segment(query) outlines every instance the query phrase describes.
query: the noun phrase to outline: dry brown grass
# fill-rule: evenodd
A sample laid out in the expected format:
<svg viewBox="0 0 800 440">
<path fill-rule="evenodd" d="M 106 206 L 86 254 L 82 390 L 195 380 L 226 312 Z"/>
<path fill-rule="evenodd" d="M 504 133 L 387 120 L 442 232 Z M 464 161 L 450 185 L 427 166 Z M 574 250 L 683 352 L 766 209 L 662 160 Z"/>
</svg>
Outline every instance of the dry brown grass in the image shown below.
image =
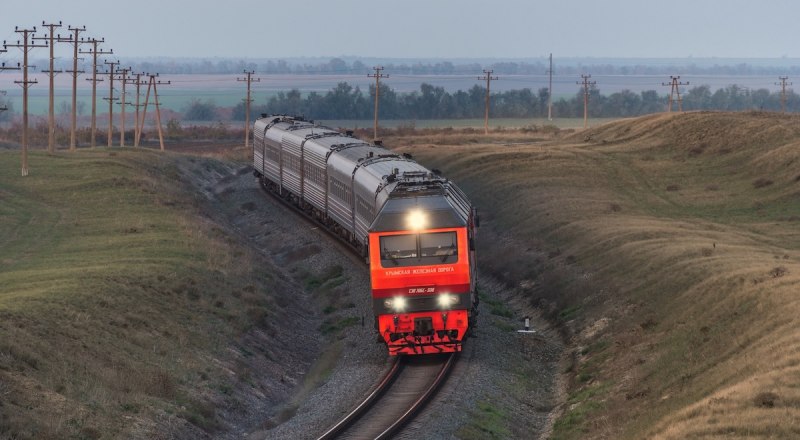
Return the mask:
<svg viewBox="0 0 800 440">
<path fill-rule="evenodd" d="M 484 249 L 482 268 L 503 277 L 531 279 L 550 288 L 533 293 L 532 302 L 554 308 L 553 319 L 562 318 L 575 347 L 583 347 L 572 370 L 575 380 L 569 403 L 554 432 L 554 438 L 800 438 L 800 326 L 800 233 L 800 187 L 796 181 L 800 152 L 800 117 L 765 113 L 700 113 L 654 115 L 608 124 L 559 139 L 506 142 L 493 136 L 462 144 L 447 142 L 428 145 L 429 139 L 387 139 L 458 181 L 482 210 L 485 226 L 510 237 L 501 249 Z M 539 248 L 548 258 L 517 262 L 520 249 Z M 603 332 L 582 332 L 602 319 L 611 322 Z"/>
</svg>

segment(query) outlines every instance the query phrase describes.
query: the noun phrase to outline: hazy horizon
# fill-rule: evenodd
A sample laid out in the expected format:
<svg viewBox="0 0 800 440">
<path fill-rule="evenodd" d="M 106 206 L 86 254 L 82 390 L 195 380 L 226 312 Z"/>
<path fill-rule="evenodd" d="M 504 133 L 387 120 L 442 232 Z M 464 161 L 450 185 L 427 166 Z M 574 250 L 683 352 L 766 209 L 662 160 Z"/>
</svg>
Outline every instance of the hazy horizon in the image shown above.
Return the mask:
<svg viewBox="0 0 800 440">
<path fill-rule="evenodd" d="M 794 18 L 800 10 L 800 4 L 785 0 L 767 0 L 759 3 L 739 0 L 693 2 L 676 0 L 656 10 L 650 2 L 619 0 L 595 4 L 572 0 L 544 4 L 525 0 L 500 0 L 490 5 L 474 0 L 407 0 L 401 3 L 342 0 L 334 2 L 309 1 L 300 5 L 274 1 L 227 6 L 207 0 L 139 1 L 132 7 L 90 0 L 35 0 L 0 16 L 0 38 L 13 42 L 20 38 L 13 27 L 42 29 L 42 20 L 65 24 L 55 32 L 67 36 L 67 26 L 87 26 L 81 37 L 105 39 L 103 50 L 114 49 L 114 57 L 137 57 L 320 58 L 344 57 L 434 59 L 537 59 L 553 53 L 562 58 L 668 58 L 775 59 L 800 57 L 800 48 L 794 42 Z M 10 47 L 8 53 L 0 54 L 0 61 L 8 62 L 21 58 L 20 50 Z M 68 57 L 70 45 L 59 43 L 56 56 Z M 35 58 L 45 57 L 46 49 L 34 49 L 31 54 Z"/>
</svg>

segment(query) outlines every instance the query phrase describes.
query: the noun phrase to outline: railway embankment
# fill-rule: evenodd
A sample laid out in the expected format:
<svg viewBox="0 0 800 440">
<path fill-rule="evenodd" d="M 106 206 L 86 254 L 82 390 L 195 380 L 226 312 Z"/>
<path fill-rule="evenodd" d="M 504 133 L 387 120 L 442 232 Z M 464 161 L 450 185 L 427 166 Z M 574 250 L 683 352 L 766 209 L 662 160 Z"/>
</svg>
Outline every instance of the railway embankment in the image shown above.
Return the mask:
<svg viewBox="0 0 800 440">
<path fill-rule="evenodd" d="M 796 387 L 800 357 L 800 335 L 798 329 L 800 276 L 800 117 L 761 112 L 745 113 L 700 112 L 656 115 L 614 122 L 586 130 L 530 139 L 471 136 L 450 139 L 440 134 L 397 136 L 386 141 L 458 181 L 481 211 L 483 221 L 480 266 L 518 293 L 507 304 L 533 306 L 560 330 L 567 346 L 563 378 L 567 386 L 552 438 L 646 438 L 733 437 L 792 438 L 800 435 L 800 393 Z"/>
</svg>

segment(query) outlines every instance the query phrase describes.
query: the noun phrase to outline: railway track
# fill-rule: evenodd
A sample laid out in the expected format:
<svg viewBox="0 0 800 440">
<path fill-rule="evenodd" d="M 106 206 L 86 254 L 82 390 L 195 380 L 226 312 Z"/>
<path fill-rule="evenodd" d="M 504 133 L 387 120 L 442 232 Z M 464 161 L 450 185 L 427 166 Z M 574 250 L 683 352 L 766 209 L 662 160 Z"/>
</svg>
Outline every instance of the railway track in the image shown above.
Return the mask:
<svg viewBox="0 0 800 440">
<path fill-rule="evenodd" d="M 419 410 L 429 401 L 446 378 L 455 362 L 457 353 L 409 357 L 397 356 L 392 367 L 369 395 L 343 418 L 319 438 L 319 440 L 342 439 L 388 439 L 414 418 Z M 366 262 L 358 254 L 358 250 L 324 225 L 289 201 L 262 184 L 261 188 L 275 200 L 333 239 L 333 243 L 352 259 L 362 265 Z"/>
<path fill-rule="evenodd" d="M 412 419 L 433 396 L 438 388 L 446 379 L 456 359 L 456 354 L 445 354 L 411 358 L 401 357 L 397 358 L 391 369 L 367 397 L 340 421 L 321 436 L 317 440 L 344 439 L 388 439 Z"/>
</svg>

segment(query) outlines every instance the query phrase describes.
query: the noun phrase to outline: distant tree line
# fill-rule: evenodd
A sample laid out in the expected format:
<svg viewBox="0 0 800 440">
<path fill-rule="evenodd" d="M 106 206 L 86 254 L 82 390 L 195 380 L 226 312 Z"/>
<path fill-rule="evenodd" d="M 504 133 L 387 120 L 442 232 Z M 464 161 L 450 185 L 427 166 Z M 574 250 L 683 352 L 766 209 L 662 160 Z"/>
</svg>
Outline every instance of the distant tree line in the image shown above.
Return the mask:
<svg viewBox="0 0 800 440">
<path fill-rule="evenodd" d="M 133 71 L 158 72 L 163 75 L 174 74 L 240 74 L 245 70 L 251 70 L 263 75 L 276 74 L 331 74 L 338 75 L 371 73 L 373 65 L 382 65 L 388 73 L 400 75 L 474 75 L 488 68 L 501 75 L 544 75 L 550 67 L 546 60 L 520 60 L 508 61 L 486 60 L 406 60 L 335 57 L 331 58 L 264 59 L 218 58 L 153 58 L 124 60 L 122 64 L 131 66 Z M 714 61 L 700 59 L 652 60 L 644 59 L 633 62 L 629 60 L 561 58 L 555 60 L 555 74 L 573 76 L 588 72 L 597 75 L 670 75 L 678 73 L 685 75 L 800 75 L 800 65 L 793 65 L 791 60 L 775 61 L 770 65 L 761 65 L 742 62 L 731 64 L 718 64 Z M 67 70 L 72 68 L 72 59 L 57 59 L 56 68 Z M 35 65 L 47 65 L 48 59 L 32 60 Z M 83 68 L 91 67 L 85 59 L 82 64 Z"/>
<path fill-rule="evenodd" d="M 398 93 L 387 86 L 381 84 L 379 110 L 381 119 L 459 119 L 483 117 L 486 89 L 477 84 L 468 90 L 449 93 L 443 88 L 423 83 L 418 92 Z M 296 89 L 279 93 L 264 103 L 251 105 L 251 117 L 262 113 L 303 115 L 315 119 L 369 119 L 373 118 L 375 86 L 370 86 L 367 92 L 341 81 L 337 86 L 325 93 L 311 92 L 305 95 Z M 754 110 L 781 111 L 781 94 L 764 89 L 751 90 L 737 85 L 731 85 L 712 92 L 709 86 L 702 85 L 688 89 L 682 96 L 682 110 L 720 110 L 731 111 Z M 666 111 L 669 97 L 652 89 L 638 93 L 627 90 L 605 95 L 594 85 L 589 91 L 589 116 L 594 117 L 628 117 Z M 542 118 L 548 115 L 547 105 L 548 91 L 545 87 L 534 92 L 530 87 L 491 94 L 491 116 L 502 118 Z M 581 88 L 574 96 L 553 100 L 553 117 L 583 117 L 584 92 Z M 213 103 L 194 101 L 183 113 L 189 120 L 210 120 L 198 118 L 200 114 L 213 117 Z M 787 91 L 787 111 L 800 112 L 800 97 L 792 91 Z M 242 102 L 233 108 L 232 119 L 245 120 L 245 108 Z"/>
</svg>

